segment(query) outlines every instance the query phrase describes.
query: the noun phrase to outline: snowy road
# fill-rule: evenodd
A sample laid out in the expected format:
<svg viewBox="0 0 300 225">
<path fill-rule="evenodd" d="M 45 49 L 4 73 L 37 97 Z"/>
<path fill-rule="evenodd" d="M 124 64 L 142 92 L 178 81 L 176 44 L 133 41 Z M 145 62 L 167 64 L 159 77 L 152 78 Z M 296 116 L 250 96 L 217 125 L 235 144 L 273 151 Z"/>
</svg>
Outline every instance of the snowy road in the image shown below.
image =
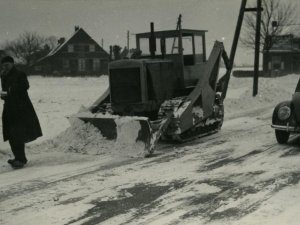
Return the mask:
<svg viewBox="0 0 300 225">
<path fill-rule="evenodd" d="M 286 146 L 275 143 L 274 132 L 270 127 L 272 107 L 267 107 L 250 112 L 230 116 L 226 119 L 222 129 L 219 133 L 179 145 L 167 144 L 160 144 L 153 158 L 118 158 L 109 154 L 97 157 L 88 155 L 74 156 L 69 153 L 69 163 L 59 162 L 60 154 L 48 152 L 47 161 L 32 163 L 22 170 L 14 171 L 8 170 L 0 175 L 1 182 L 0 187 L 0 224 L 46 224 L 190 224 L 297 224 L 299 217 L 291 207 L 300 204 L 296 201 L 299 193 L 300 168 L 299 145 L 300 139 L 294 136 Z M 284 200 L 285 195 L 294 195 L 295 198 L 288 197 Z M 21 178 L 16 180 L 14 176 Z"/>
<path fill-rule="evenodd" d="M 300 140 L 297 136 L 292 138 L 287 145 L 279 145 L 275 142 L 274 131 L 270 128 L 272 109 L 277 103 L 291 98 L 299 75 L 290 75 L 285 77 L 271 78 L 260 78 L 259 95 L 252 99 L 252 79 L 232 77 L 225 102 L 225 122 L 219 133 L 179 145 L 161 143 L 153 158 L 142 158 L 134 152 L 113 152 L 111 143 L 104 143 L 98 133 L 88 129 L 78 135 L 74 135 L 74 130 L 70 129 L 65 116 L 76 112 L 81 105 L 87 106 L 100 96 L 107 85 L 107 77 L 93 78 L 56 78 L 30 77 L 30 94 L 40 119 L 44 134 L 43 138 L 27 145 L 27 155 L 30 161 L 24 169 L 12 170 L 6 162 L 11 153 L 6 143 L 0 142 L 0 224 L 8 225 L 89 224 L 164 224 L 206 224 L 255 225 L 259 224 L 298 225 L 300 220 L 300 190 L 299 179 L 300 163 L 299 150 Z"/>
</svg>

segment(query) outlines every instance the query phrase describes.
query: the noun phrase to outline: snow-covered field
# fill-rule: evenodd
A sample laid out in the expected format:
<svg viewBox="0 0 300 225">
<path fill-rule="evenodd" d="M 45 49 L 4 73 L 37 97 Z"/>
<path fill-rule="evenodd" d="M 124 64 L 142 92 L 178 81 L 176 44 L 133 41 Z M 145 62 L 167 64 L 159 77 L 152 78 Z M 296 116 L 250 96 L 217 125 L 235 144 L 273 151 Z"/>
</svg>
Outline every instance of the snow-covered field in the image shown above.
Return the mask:
<svg viewBox="0 0 300 225">
<path fill-rule="evenodd" d="M 192 224 L 295 224 L 299 224 L 300 196 L 300 159 L 299 140 L 294 136 L 286 147 L 276 143 L 273 131 L 270 127 L 272 110 L 279 101 L 290 99 L 300 75 L 291 75 L 275 78 L 259 78 L 259 96 L 252 97 L 252 78 L 231 78 L 225 102 L 225 121 L 221 131 L 216 134 L 179 145 L 160 143 L 153 158 L 144 158 L 138 153 L 113 149 L 114 142 L 105 140 L 98 131 L 87 125 L 71 127 L 66 117 L 78 111 L 81 105 L 88 106 L 101 95 L 107 86 L 107 77 L 93 78 L 55 78 L 29 77 L 31 87 L 29 93 L 40 120 L 44 136 L 27 146 L 27 155 L 30 160 L 27 166 L 20 170 L 12 170 L 6 162 L 11 154 L 7 143 L 0 142 L 0 224 L 10 225 L 17 224 L 33 225 L 38 224 Z"/>
</svg>

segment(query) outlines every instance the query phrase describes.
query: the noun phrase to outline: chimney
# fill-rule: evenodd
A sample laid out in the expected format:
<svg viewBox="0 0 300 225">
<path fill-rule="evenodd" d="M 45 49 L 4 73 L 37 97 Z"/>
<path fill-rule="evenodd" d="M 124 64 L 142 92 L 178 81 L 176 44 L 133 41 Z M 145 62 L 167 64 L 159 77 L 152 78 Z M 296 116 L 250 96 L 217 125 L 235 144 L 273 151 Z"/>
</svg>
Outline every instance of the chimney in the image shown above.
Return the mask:
<svg viewBox="0 0 300 225">
<path fill-rule="evenodd" d="M 75 26 L 75 32 L 79 30 L 79 26 L 77 26 L 79 25 Z"/>
<path fill-rule="evenodd" d="M 60 45 L 64 43 L 65 42 L 65 38 L 63 37 L 62 37 L 58 39 L 58 44 Z"/>
</svg>

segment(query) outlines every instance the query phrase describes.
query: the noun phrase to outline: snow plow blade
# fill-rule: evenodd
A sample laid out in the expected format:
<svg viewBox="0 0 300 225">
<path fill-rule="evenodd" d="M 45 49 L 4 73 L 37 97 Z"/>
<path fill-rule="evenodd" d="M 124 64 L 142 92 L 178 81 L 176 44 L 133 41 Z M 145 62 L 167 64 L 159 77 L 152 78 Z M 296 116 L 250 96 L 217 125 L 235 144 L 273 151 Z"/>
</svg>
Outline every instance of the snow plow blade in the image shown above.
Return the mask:
<svg viewBox="0 0 300 225">
<path fill-rule="evenodd" d="M 69 119 L 73 118 L 77 118 L 85 122 L 89 122 L 100 130 L 103 136 L 110 140 L 115 140 L 124 144 L 131 145 L 135 143 L 143 143 L 145 153 L 150 155 L 153 151 L 154 146 L 151 146 L 151 141 L 153 138 L 153 130 L 147 117 L 127 116 L 110 115 L 110 114 L 95 113 L 95 114 L 88 112 L 81 112 L 74 115 L 68 116 Z"/>
<path fill-rule="evenodd" d="M 136 143 L 143 143 L 143 148 L 146 157 L 153 153 L 155 146 L 162 134 L 169 124 L 171 119 L 170 115 L 160 120 L 153 121 L 149 121 L 148 117 L 128 116 L 122 116 L 106 114 L 98 113 L 93 114 L 89 112 L 79 112 L 79 113 L 69 116 L 68 119 L 76 118 L 81 120 L 85 122 L 89 122 L 100 130 L 102 135 L 108 139 L 112 140 L 116 140 L 122 144 L 132 145 Z"/>
</svg>

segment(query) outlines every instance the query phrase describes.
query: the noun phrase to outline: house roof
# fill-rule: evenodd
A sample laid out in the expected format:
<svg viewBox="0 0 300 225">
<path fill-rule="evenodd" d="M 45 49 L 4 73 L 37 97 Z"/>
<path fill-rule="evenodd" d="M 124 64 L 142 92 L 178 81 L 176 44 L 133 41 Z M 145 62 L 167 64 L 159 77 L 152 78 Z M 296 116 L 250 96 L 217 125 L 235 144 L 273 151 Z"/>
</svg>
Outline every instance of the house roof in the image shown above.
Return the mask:
<svg viewBox="0 0 300 225">
<path fill-rule="evenodd" d="M 274 35 L 269 37 L 271 37 L 272 47 L 267 51 L 269 52 L 278 53 L 282 53 L 286 52 L 295 53 L 300 52 L 300 38 L 298 37 L 296 37 L 292 34 L 286 34 L 282 35 Z"/>
<path fill-rule="evenodd" d="M 293 24 L 289 25 L 283 26 L 281 32 L 277 35 L 293 35 L 295 37 L 300 37 L 300 24 Z"/>
</svg>

